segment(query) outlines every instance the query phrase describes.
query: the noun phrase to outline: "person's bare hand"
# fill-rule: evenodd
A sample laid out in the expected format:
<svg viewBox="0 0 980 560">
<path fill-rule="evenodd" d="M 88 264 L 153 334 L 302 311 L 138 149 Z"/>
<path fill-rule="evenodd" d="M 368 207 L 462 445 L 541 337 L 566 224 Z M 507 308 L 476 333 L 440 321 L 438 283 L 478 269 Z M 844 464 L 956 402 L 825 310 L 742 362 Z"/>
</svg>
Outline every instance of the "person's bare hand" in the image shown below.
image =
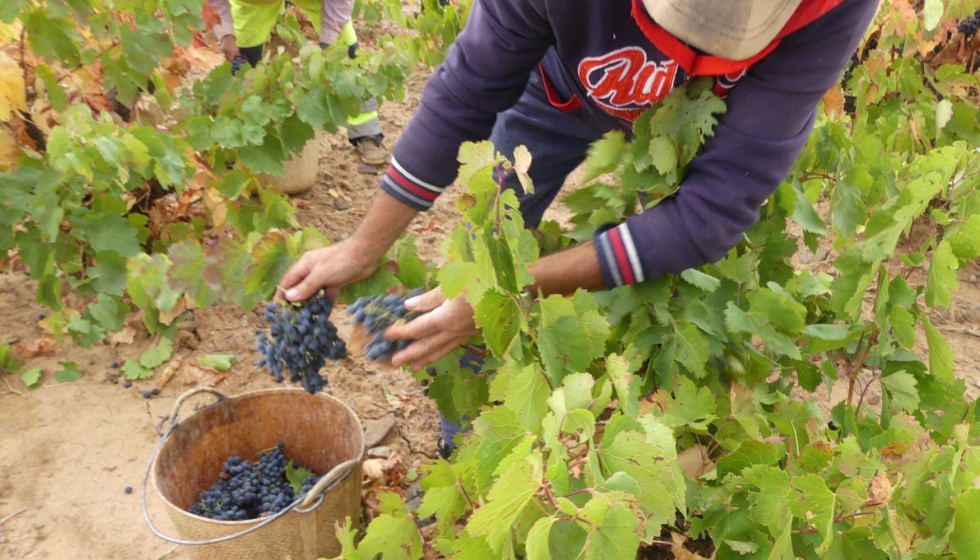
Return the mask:
<svg viewBox="0 0 980 560">
<path fill-rule="evenodd" d="M 336 299 L 344 286 L 364 279 L 371 275 L 377 266 L 376 262 L 369 263 L 364 261 L 363 253 L 355 248 L 353 243 L 347 240 L 325 248 L 308 251 L 294 265 L 289 268 L 280 280 L 276 296 L 293 302 L 305 300 L 321 289 L 326 288 L 328 297 Z"/>
<path fill-rule="evenodd" d="M 447 299 L 439 287 L 426 293 L 406 301 L 406 307 L 411 311 L 426 313 L 409 322 L 389 327 L 384 336 L 391 340 L 405 339 L 416 341 L 392 356 L 392 364 L 396 366 L 410 364 L 412 369 L 419 370 L 443 357 L 465 343 L 479 331 L 474 320 L 474 310 L 466 301 L 462 294 L 452 299 Z"/>
<path fill-rule="evenodd" d="M 235 35 L 226 35 L 220 39 L 220 50 L 228 62 L 233 62 L 236 57 L 240 55 L 240 52 Z"/>
</svg>

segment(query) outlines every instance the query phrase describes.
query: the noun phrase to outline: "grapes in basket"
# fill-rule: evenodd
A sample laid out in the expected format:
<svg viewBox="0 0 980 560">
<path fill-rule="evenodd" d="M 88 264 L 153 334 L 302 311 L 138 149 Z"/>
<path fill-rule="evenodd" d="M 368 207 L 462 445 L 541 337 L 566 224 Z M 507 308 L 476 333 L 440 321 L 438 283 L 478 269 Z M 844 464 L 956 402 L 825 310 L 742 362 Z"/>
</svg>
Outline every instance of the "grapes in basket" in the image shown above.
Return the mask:
<svg viewBox="0 0 980 560">
<path fill-rule="evenodd" d="M 188 509 L 189 513 L 221 521 L 236 521 L 254 519 L 280 512 L 311 489 L 319 478 L 312 471 L 296 465 L 286 459 L 284 445 L 281 441 L 276 447 L 259 453 L 258 461 L 253 463 L 238 456 L 231 456 L 224 463 L 218 479 L 211 488 L 201 493 L 197 502 Z"/>
</svg>

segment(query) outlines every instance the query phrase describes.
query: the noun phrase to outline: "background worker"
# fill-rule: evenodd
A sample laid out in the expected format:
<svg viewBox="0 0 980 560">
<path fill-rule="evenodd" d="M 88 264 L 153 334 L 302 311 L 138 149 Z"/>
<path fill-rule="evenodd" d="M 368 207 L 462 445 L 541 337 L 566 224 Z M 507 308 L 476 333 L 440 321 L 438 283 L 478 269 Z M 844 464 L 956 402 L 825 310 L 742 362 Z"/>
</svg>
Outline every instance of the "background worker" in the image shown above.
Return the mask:
<svg viewBox="0 0 980 560">
<path fill-rule="evenodd" d="M 239 55 L 247 59 L 254 67 L 261 59 L 264 45 L 268 40 L 285 4 L 284 0 L 207 0 L 221 20 L 214 28 L 214 32 L 219 41 L 221 51 L 230 63 Z M 319 35 L 320 44 L 324 47 L 336 44 L 347 47 L 349 56 L 354 59 L 359 47 L 356 34 L 351 21 L 354 0 L 292 0 L 292 3 L 304 11 L 310 19 Z M 378 106 L 377 100 L 372 97 L 362 103 L 361 114 L 349 118 L 347 125 L 348 138 L 355 147 L 363 162 L 372 165 L 381 165 L 387 162 L 389 156 L 383 145 L 383 135 L 377 112 Z"/>
</svg>

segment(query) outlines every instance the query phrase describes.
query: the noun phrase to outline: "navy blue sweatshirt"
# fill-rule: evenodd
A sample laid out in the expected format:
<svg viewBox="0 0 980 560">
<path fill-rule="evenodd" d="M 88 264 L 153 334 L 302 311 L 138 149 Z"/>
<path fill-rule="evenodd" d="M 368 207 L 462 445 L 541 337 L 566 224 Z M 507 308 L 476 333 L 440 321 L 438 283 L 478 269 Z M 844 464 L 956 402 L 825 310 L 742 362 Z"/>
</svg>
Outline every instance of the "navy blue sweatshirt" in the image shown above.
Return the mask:
<svg viewBox="0 0 980 560">
<path fill-rule="evenodd" d="M 696 53 L 651 21 L 639 0 L 475 0 L 466 26 L 426 86 L 418 110 L 397 143 L 381 188 L 398 200 L 418 210 L 426 210 L 457 174 L 459 144 L 488 138 L 497 114 L 513 106 L 522 94 L 532 72 L 541 71 L 550 103 L 562 111 L 582 111 L 598 130 L 630 130 L 632 119 L 694 75 L 715 75 L 715 92 L 725 97 L 728 109 L 701 152 L 688 166 L 678 194 L 616 226 L 600 229 L 595 244 L 606 285 L 612 287 L 653 279 L 719 260 L 739 242 L 744 232 L 758 220 L 760 204 L 782 183 L 812 130 L 819 100 L 836 83 L 877 10 L 878 0 L 805 0 L 774 42 L 752 60 L 732 61 Z"/>
</svg>

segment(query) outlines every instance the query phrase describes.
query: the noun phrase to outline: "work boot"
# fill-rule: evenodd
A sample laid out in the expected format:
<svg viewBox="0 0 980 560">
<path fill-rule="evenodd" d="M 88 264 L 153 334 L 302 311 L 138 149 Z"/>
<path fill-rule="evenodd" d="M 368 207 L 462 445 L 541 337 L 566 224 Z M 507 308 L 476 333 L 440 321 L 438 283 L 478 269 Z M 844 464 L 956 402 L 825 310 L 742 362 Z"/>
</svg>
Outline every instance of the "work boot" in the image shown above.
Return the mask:
<svg viewBox="0 0 980 560">
<path fill-rule="evenodd" d="M 384 165 L 388 160 L 388 153 L 383 145 L 381 140 L 377 137 L 370 136 L 357 139 L 353 142 L 362 161 L 369 165 Z"/>
</svg>

